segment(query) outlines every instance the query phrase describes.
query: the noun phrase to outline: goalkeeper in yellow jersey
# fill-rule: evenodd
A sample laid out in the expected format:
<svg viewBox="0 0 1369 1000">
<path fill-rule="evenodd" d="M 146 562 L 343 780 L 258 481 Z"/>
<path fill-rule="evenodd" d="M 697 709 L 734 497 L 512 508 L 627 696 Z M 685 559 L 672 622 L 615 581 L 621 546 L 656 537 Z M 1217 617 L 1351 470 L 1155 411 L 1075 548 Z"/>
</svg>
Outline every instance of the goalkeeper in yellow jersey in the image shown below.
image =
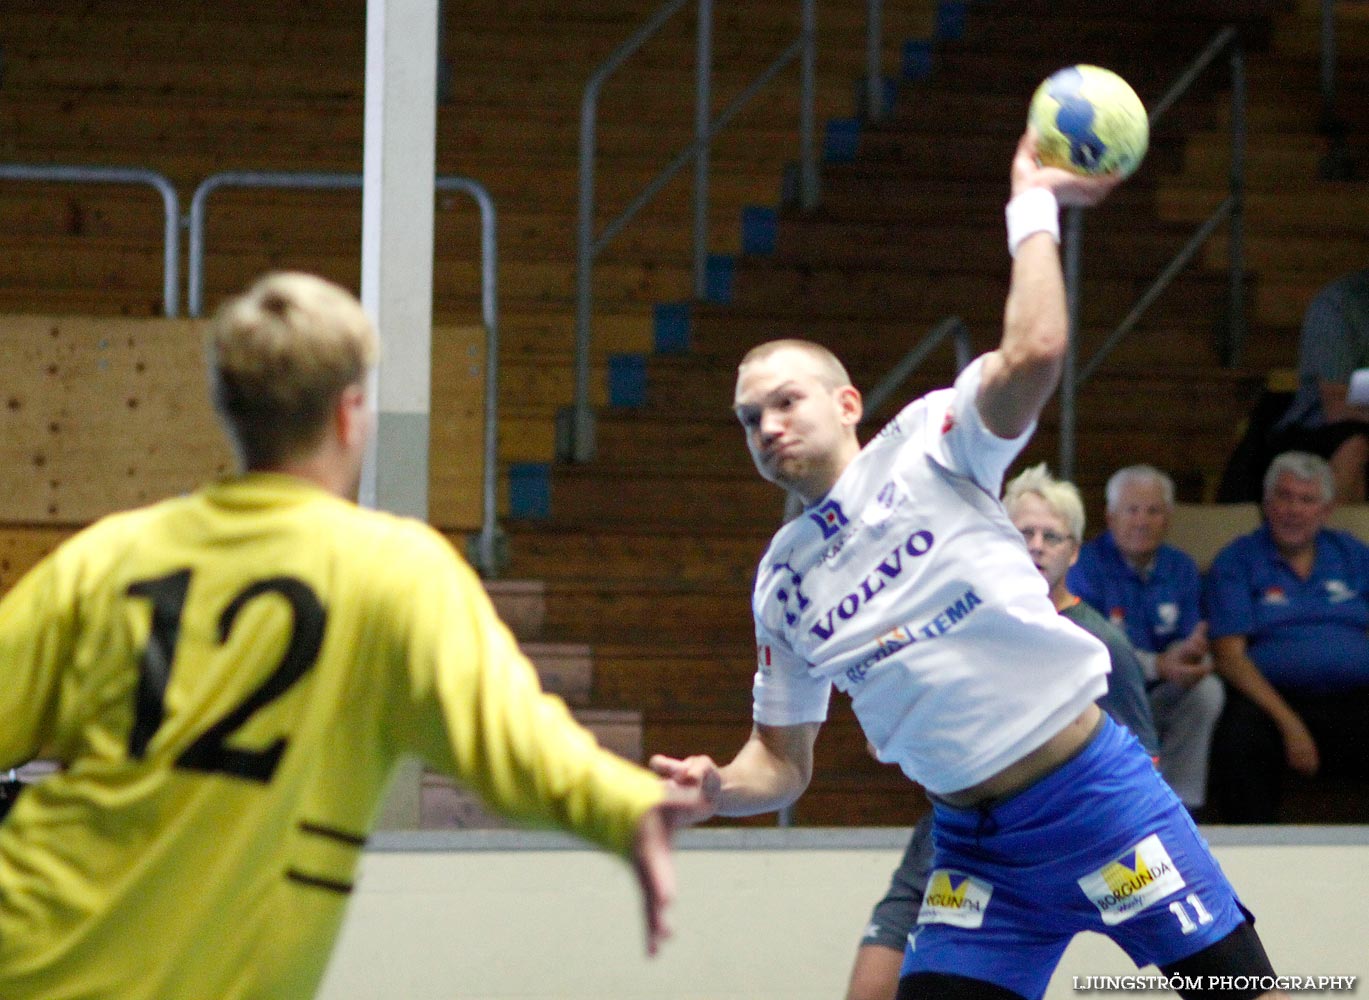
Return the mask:
<svg viewBox="0 0 1369 1000">
<path fill-rule="evenodd" d="M 358 859 L 397 758 L 414 752 L 477 791 L 493 809 L 522 821 L 565 828 L 632 860 L 645 898 L 648 951 L 668 932 L 663 913 L 674 891 L 668 832 L 687 803 L 647 771 L 603 751 L 540 684 L 475 577 L 440 535 L 419 522 L 357 507 L 354 501 L 374 415 L 365 384 L 377 352 L 376 333 L 355 297 L 332 284 L 301 274 L 274 274 L 226 305 L 213 322 L 208 354 L 214 402 L 246 472 L 184 497 L 106 518 L 73 538 L 26 576 L 0 604 L 0 771 L 45 751 L 63 770 L 25 790 L 0 828 L 0 996 L 7 1000 L 222 1000 L 313 997 L 340 924 Z"/>
</svg>

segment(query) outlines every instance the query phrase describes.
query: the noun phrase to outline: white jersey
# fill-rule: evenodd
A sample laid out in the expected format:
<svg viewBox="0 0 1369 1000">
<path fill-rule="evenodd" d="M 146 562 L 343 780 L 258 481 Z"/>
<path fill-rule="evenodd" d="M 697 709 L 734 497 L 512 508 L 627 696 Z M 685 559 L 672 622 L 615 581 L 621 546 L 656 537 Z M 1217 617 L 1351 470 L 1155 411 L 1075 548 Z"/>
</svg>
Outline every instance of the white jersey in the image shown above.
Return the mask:
<svg viewBox="0 0 1369 1000">
<path fill-rule="evenodd" d="M 866 735 L 883 761 L 895 763 L 932 793 L 944 794 L 975 786 L 1044 743 L 1106 691 L 1109 657 L 1104 644 L 1056 612 L 1043 579 L 997 497 L 1005 471 L 1035 428 L 1012 440 L 1000 439 L 985 426 L 975 405 L 984 361 L 979 358 L 960 375 L 953 389 L 935 391 L 909 405 L 862 450 L 825 498 L 777 532 L 759 567 L 753 600 L 759 665 L 753 688 L 755 722 L 778 726 L 824 721 L 832 684 L 849 694 Z"/>
</svg>

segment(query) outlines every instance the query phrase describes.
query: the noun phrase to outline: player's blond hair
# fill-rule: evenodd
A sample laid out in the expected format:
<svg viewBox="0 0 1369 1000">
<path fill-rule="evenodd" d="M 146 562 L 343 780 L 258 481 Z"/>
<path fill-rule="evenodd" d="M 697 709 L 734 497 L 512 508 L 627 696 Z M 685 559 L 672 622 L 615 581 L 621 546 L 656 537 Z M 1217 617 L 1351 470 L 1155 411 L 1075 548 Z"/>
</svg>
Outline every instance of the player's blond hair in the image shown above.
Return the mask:
<svg viewBox="0 0 1369 1000">
<path fill-rule="evenodd" d="M 1073 539 L 1082 541 L 1085 525 L 1085 510 L 1078 488 L 1071 482 L 1055 479 L 1044 462 L 1026 469 L 1006 485 L 1003 501 L 1004 507 L 1011 518 L 1024 494 L 1034 494 L 1040 497 L 1054 513 L 1064 521 Z"/>
<path fill-rule="evenodd" d="M 270 273 L 221 307 L 209 326 L 207 352 L 213 402 L 247 469 L 268 468 L 313 449 L 323 437 L 330 412 L 345 388 L 360 383 L 378 358 L 379 342 L 373 325 L 354 295 L 329 281 L 301 272 Z"/>
<path fill-rule="evenodd" d="M 796 350 L 806 354 L 816 362 L 818 379 L 830 390 L 853 384 L 844 365 L 828 348 L 811 341 L 794 338 L 787 338 L 765 342 L 751 349 L 738 365 L 739 372 L 751 363 L 761 361 L 782 350 Z"/>
</svg>

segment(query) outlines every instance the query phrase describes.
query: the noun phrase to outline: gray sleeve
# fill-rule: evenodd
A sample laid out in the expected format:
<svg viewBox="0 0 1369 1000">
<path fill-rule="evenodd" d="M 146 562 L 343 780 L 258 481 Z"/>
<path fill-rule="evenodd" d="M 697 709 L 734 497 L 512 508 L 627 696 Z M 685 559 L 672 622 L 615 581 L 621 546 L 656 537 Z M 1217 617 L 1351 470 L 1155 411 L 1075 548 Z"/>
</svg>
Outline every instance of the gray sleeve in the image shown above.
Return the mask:
<svg viewBox="0 0 1369 1000">
<path fill-rule="evenodd" d="M 1112 671 L 1109 678 L 1109 692 L 1098 702 L 1114 719 L 1129 728 L 1152 758 L 1159 754 L 1159 741 L 1145 684 L 1143 669 L 1138 656 L 1122 634 L 1103 638 L 1108 647 L 1112 663 Z"/>
<path fill-rule="evenodd" d="M 1359 344 L 1347 321 L 1343 306 L 1343 290 L 1338 283 L 1325 287 L 1313 298 L 1304 315 L 1299 352 L 1299 371 L 1303 381 L 1318 380 L 1335 383 L 1348 383 L 1351 373 L 1366 360 L 1360 357 Z"/>
<path fill-rule="evenodd" d="M 889 889 L 883 899 L 875 906 L 860 945 L 879 945 L 899 951 L 904 951 L 907 936 L 916 923 L 932 868 L 933 855 L 932 814 L 928 811 L 914 828 L 907 848 L 899 865 L 894 871 Z"/>
</svg>

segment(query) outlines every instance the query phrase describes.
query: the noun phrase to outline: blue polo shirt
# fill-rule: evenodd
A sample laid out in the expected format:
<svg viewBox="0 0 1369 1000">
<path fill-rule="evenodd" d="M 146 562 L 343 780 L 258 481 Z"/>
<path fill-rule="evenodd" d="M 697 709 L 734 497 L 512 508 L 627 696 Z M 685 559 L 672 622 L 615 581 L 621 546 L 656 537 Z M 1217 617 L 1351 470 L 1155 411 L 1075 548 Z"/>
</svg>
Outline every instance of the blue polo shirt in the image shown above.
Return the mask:
<svg viewBox="0 0 1369 1000">
<path fill-rule="evenodd" d="M 1208 574 L 1205 596 L 1211 636 L 1246 635 L 1249 657 L 1276 688 L 1299 694 L 1329 694 L 1369 685 L 1369 547 L 1347 532 L 1325 529 L 1316 537 L 1313 570 L 1307 581 L 1300 578 L 1279 555 L 1266 525 L 1234 540 L 1217 555 Z"/>
<path fill-rule="evenodd" d="M 1109 530 L 1082 546 L 1077 562 L 1067 575 L 1067 587 L 1123 631 L 1138 650 L 1154 653 L 1163 652 L 1169 645 L 1188 636 L 1201 620 L 1202 579 L 1193 558 L 1173 546 L 1161 545 L 1150 572 L 1144 577 L 1127 563 Z"/>
</svg>

